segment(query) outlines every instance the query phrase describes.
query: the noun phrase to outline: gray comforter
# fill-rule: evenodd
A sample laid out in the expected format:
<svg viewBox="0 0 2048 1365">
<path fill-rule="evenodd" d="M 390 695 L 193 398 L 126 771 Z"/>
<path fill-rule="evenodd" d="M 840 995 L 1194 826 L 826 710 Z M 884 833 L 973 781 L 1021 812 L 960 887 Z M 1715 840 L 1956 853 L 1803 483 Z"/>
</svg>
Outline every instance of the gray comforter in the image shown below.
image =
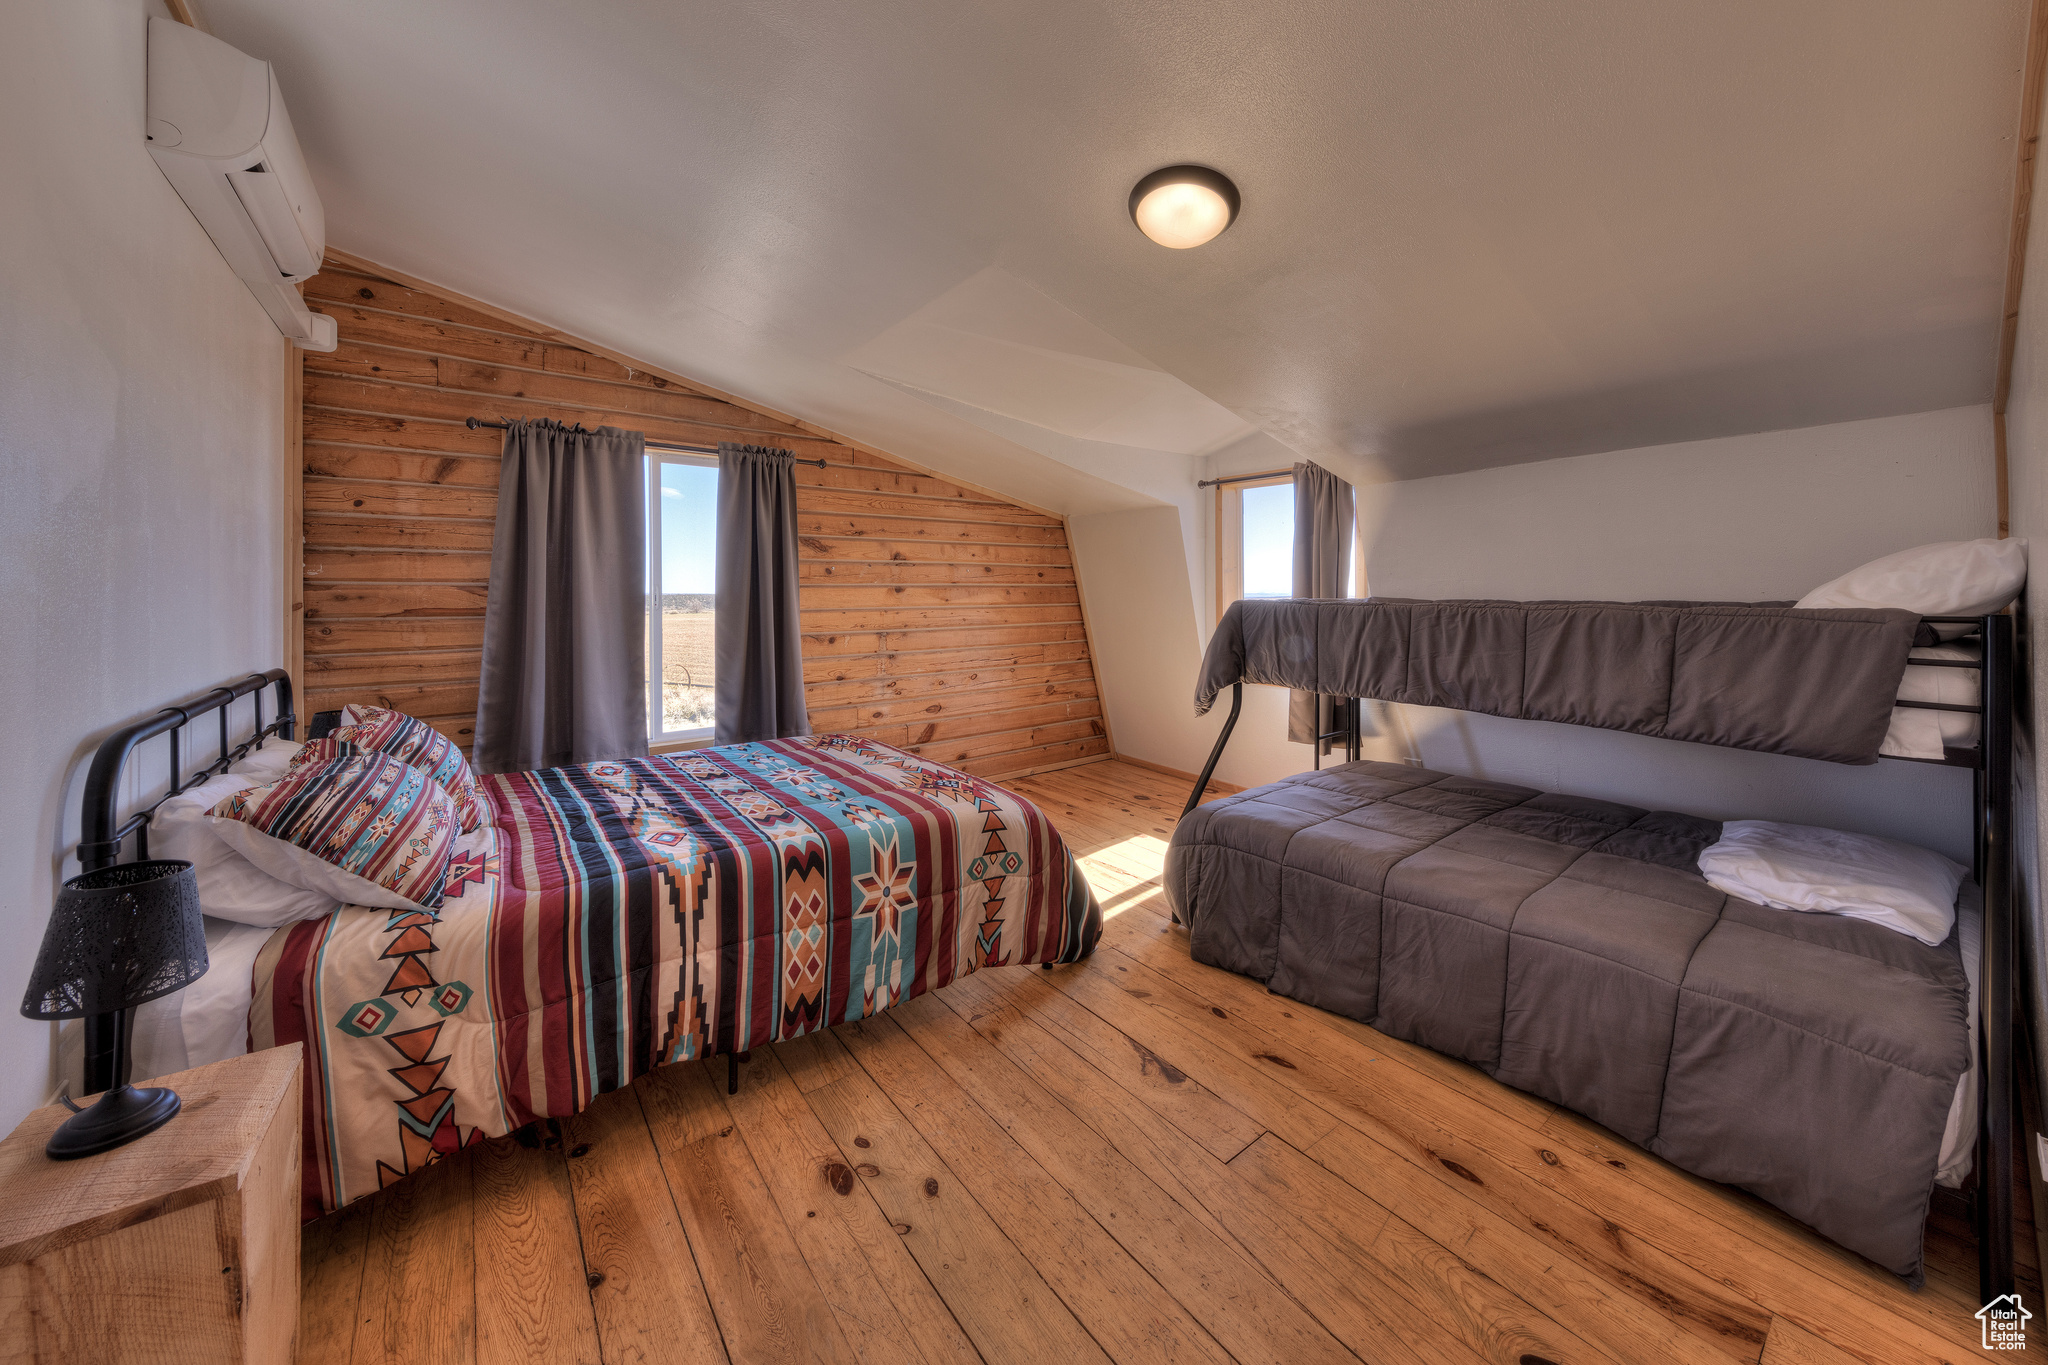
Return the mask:
<svg viewBox="0 0 2048 1365">
<path fill-rule="evenodd" d="M 1272 990 L 1470 1062 L 1505 1083 L 1568 1106 L 1693 1173 L 1744 1188 L 1916 1284 L 1922 1276 L 1922 1233 L 1947 1113 L 1968 1060 L 1967 986 L 1954 941 L 1936 949 L 1864 921 L 1767 909 L 1714 891 L 1696 871 L 1697 854 L 1720 835 L 1715 822 L 1365 761 L 1295 777 L 1198 808 L 1178 825 L 1168 854 L 1164 889 L 1190 934 L 1195 959 L 1265 981 Z"/>
<path fill-rule="evenodd" d="M 1219 691 L 1237 681 L 1275 684 L 1307 691 L 1561 722 L 1855 764 L 1875 763 L 1919 622 L 1912 613 L 1892 610 L 1796 610 L 1782 604 L 1366 600 L 1242 600 L 1230 606 L 1209 644 L 1196 694 L 1197 714 L 1207 711 Z"/>
</svg>

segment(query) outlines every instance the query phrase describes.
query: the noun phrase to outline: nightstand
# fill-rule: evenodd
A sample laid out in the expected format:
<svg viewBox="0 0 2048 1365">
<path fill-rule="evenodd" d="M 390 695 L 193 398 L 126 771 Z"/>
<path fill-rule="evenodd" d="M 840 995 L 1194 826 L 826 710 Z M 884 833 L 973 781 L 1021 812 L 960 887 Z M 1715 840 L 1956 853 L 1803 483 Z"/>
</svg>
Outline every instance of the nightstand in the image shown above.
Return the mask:
<svg viewBox="0 0 2048 1365">
<path fill-rule="evenodd" d="M 277 1365 L 295 1358 L 299 1300 L 301 1046 L 292 1044 L 155 1079 L 181 1096 L 181 1112 L 163 1127 L 116 1150 L 62 1163 L 44 1156 L 44 1142 L 70 1111 L 53 1105 L 31 1113 L 0 1145 L 0 1363 L 15 1364 L 177 1365 L 224 1362 Z"/>
</svg>

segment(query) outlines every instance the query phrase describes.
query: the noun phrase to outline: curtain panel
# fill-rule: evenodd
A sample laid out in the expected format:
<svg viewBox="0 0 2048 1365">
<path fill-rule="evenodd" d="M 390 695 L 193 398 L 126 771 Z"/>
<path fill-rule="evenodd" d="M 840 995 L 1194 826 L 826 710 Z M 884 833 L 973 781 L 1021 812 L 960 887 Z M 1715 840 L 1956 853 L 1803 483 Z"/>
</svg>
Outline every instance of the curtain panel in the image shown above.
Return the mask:
<svg viewBox="0 0 2048 1365">
<path fill-rule="evenodd" d="M 485 618 L 475 753 L 476 767 L 483 772 L 524 771 L 646 755 L 648 743 L 646 632 L 646 477 L 643 434 L 606 427 L 590 431 L 549 421 L 518 420 L 506 429 Z"/>
<path fill-rule="evenodd" d="M 719 469 L 716 566 L 715 676 L 715 742 L 721 744 L 809 735 L 810 731 L 805 695 L 801 649 L 796 493 L 793 455 L 790 451 L 722 442 L 718 448 Z"/>
<path fill-rule="evenodd" d="M 1340 598 L 1347 595 L 1348 568 L 1354 524 L 1354 498 L 1352 486 L 1331 472 L 1309 461 L 1293 465 L 1295 500 L 1292 591 L 1295 598 Z M 1332 730 L 1336 698 L 1310 692 L 1294 691 L 1289 694 L 1288 741 L 1318 746 L 1318 752 L 1328 754 L 1332 744 L 1315 738 Z"/>
</svg>

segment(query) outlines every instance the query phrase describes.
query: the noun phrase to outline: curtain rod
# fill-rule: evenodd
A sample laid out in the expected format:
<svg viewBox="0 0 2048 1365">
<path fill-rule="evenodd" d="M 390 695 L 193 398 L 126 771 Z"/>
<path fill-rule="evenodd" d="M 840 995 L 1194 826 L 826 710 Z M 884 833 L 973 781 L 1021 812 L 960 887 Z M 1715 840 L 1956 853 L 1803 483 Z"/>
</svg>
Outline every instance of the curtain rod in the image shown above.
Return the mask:
<svg viewBox="0 0 2048 1365">
<path fill-rule="evenodd" d="M 508 429 L 511 424 L 507 422 L 484 419 L 474 416 L 466 418 L 466 427 L 472 430 L 483 428 Z M 823 469 L 829 467 L 829 462 L 822 458 L 814 460 L 794 459 L 794 463 Z M 707 453 L 715 453 L 715 447 L 688 447 L 674 446 L 670 448 L 701 450 Z M 575 432 L 590 434 L 579 422 L 569 429 Z"/>
<path fill-rule="evenodd" d="M 1210 480 L 1198 480 L 1196 487 L 1201 488 L 1231 483 L 1244 482 L 1277 477 L 1281 475 L 1290 474 L 1291 470 L 1284 469 L 1264 472 L 1221 477 Z"/>
</svg>

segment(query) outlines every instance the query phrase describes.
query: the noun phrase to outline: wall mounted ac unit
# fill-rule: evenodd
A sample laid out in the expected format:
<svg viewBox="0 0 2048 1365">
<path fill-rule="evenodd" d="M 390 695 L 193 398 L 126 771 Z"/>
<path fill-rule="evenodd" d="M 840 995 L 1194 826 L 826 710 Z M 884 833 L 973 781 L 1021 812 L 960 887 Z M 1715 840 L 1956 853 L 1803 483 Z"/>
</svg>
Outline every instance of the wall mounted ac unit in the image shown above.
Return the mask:
<svg viewBox="0 0 2048 1365">
<path fill-rule="evenodd" d="M 151 17 L 148 29 L 147 143 L 151 155 L 228 262 L 253 293 L 284 335 L 303 349 L 334 351 L 338 331 L 333 318 L 310 312 L 293 285 L 319 272 L 325 247 L 324 216 L 271 67 L 204 33 L 175 21 Z"/>
</svg>

